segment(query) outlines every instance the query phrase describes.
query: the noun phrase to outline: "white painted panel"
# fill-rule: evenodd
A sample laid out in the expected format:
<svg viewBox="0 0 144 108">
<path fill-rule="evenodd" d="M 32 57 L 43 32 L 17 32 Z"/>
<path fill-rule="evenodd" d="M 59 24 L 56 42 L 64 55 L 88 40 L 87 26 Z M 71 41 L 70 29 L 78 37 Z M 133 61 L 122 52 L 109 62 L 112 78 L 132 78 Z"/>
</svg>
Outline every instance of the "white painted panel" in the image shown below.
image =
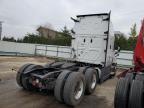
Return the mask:
<svg viewBox="0 0 144 108">
<path fill-rule="evenodd" d="M 66 52 L 71 53 L 71 48 L 69 47 L 58 47 L 58 52 Z"/>
<path fill-rule="evenodd" d="M 120 58 L 118 59 L 117 60 L 118 65 L 128 66 L 132 66 L 133 65 L 132 60 L 126 60 L 121 58 L 120 60 Z"/>
<path fill-rule="evenodd" d="M 117 58 L 130 59 L 132 60 L 133 58 L 133 53 L 129 52 L 120 52 L 119 56 Z"/>
<path fill-rule="evenodd" d="M 117 64 L 121 66 L 133 66 L 133 51 L 124 51 L 122 50 L 119 54 L 119 56 L 117 56 Z"/>
<path fill-rule="evenodd" d="M 46 54 L 45 50 L 37 50 L 36 52 L 36 56 L 37 55 L 45 56 L 45 52 Z"/>
<path fill-rule="evenodd" d="M 50 51 L 46 51 L 46 56 L 57 57 L 57 52 Z"/>
<path fill-rule="evenodd" d="M 77 61 L 94 64 L 106 64 L 106 66 L 110 65 L 112 64 L 114 59 L 115 59 L 114 52 L 114 48 L 113 50 L 114 44 L 114 35 L 113 30 L 112 23 L 107 20 L 104 20 L 109 18 L 109 17 L 108 13 L 107 15 L 103 14 L 104 15 L 89 15 L 76 17 L 79 22 L 75 22 L 75 25 L 73 29 L 75 33 L 74 33 L 72 37 L 74 38 L 72 42 L 72 47 L 74 50 L 75 60 Z M 109 30 L 109 34 L 110 35 L 106 34 Z M 107 45 L 107 41 L 108 39 L 108 43 Z M 108 37 L 109 35 L 109 39 Z M 91 41 L 92 39 L 92 43 Z"/>
<path fill-rule="evenodd" d="M 46 50 L 46 46 L 42 45 L 38 45 L 37 44 L 36 49 Z"/>
<path fill-rule="evenodd" d="M 57 46 L 47 46 L 47 50 L 52 51 L 57 51 Z"/>
<path fill-rule="evenodd" d="M 107 31 L 108 27 L 107 24 L 108 26 L 108 22 L 106 21 L 101 21 L 104 19 L 109 17 L 106 15 L 102 16 L 92 16 L 82 17 L 80 18 L 80 22 L 75 23 L 74 30 L 77 34 L 95 34 L 104 35 L 104 32 Z"/>
<path fill-rule="evenodd" d="M 58 53 L 58 57 L 65 58 L 71 58 L 71 54 L 69 53 Z"/>
<path fill-rule="evenodd" d="M 8 42 L 4 41 L 0 41 L 0 51 L 7 52 L 17 52 L 29 54 L 34 54 L 35 52 L 35 44 L 22 43 Z"/>
</svg>

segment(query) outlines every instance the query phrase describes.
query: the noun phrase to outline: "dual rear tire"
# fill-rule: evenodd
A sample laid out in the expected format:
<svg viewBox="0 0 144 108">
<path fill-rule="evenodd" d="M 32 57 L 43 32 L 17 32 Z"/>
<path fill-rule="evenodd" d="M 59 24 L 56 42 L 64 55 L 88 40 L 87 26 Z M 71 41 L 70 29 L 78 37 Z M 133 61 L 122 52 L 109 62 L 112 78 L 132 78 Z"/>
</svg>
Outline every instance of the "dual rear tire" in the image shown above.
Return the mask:
<svg viewBox="0 0 144 108">
<path fill-rule="evenodd" d="M 123 78 L 119 79 L 119 80 L 117 84 L 115 94 L 114 103 L 114 107 L 117 108 L 128 108 L 128 102 L 130 87 L 130 83 L 129 79 Z"/>
<path fill-rule="evenodd" d="M 130 92 L 129 99 L 129 104 L 128 108 L 144 108 L 144 86 L 142 81 L 137 80 L 133 80 L 133 81 Z"/>
<path fill-rule="evenodd" d="M 118 81 L 115 92 L 114 104 L 115 108 L 144 108 L 144 102 L 143 104 L 144 100 L 144 76 L 140 74 L 137 74 L 136 76 L 132 73 L 128 73 L 125 78 L 120 78 Z"/>
<path fill-rule="evenodd" d="M 97 81 L 97 75 L 95 70 L 91 68 L 89 68 L 84 72 L 86 73 L 80 72 L 64 71 L 59 75 L 56 81 L 56 83 L 54 91 L 55 96 L 57 100 L 61 102 L 65 102 L 67 104 L 71 106 L 74 106 L 80 103 L 83 98 L 84 94 L 89 94 L 93 93 L 96 87 Z"/>
<path fill-rule="evenodd" d="M 64 102 L 69 105 L 74 106 L 78 104 L 82 99 L 84 95 L 86 83 L 85 82 L 85 78 L 83 74 L 78 72 L 77 72 L 66 71 L 62 72 L 59 76 L 56 81 L 55 89 L 54 90 L 54 94 L 57 100 L 61 102 Z"/>
<path fill-rule="evenodd" d="M 89 95 L 93 93 L 94 92 L 97 85 L 98 78 L 97 71 L 96 70 L 92 68 L 88 68 L 85 73 L 86 84 L 86 88 L 85 93 Z"/>
</svg>

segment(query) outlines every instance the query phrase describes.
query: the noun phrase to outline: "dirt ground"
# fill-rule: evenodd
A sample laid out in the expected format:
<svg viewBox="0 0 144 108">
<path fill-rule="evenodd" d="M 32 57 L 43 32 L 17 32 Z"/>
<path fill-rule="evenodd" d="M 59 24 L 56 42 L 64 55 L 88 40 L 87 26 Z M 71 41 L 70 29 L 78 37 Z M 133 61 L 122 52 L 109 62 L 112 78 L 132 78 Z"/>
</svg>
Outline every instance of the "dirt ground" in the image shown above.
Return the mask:
<svg viewBox="0 0 144 108">
<path fill-rule="evenodd" d="M 37 57 L 36 58 L 30 57 L 0 57 L 0 108 L 16 108 L 20 107 L 21 108 L 70 108 L 67 105 L 57 102 L 53 95 L 53 93 L 52 91 L 46 92 L 31 92 L 25 91 L 17 85 L 15 80 L 16 72 L 20 66 L 21 66 L 26 63 L 42 64 L 40 65 L 42 65 L 48 62 L 50 62 L 53 60 L 48 60 L 47 58 Z M 115 87 L 117 80 L 117 78 L 113 78 L 106 81 L 102 84 L 97 86 L 97 88 L 96 90 L 92 95 L 86 96 L 80 104 L 81 105 L 76 106 L 76 108 L 113 108 L 113 100 Z"/>
</svg>

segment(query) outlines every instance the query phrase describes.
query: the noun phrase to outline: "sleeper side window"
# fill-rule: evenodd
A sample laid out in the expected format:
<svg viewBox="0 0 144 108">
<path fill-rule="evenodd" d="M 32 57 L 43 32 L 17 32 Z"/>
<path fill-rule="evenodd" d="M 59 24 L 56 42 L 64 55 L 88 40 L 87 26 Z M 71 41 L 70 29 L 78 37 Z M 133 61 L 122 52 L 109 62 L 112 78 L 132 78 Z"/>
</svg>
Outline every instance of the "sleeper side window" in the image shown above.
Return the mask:
<svg viewBox="0 0 144 108">
<path fill-rule="evenodd" d="M 91 38 L 90 42 L 92 43 L 93 41 Z"/>
<path fill-rule="evenodd" d="M 86 40 L 85 37 L 83 41 L 85 44 Z"/>
</svg>

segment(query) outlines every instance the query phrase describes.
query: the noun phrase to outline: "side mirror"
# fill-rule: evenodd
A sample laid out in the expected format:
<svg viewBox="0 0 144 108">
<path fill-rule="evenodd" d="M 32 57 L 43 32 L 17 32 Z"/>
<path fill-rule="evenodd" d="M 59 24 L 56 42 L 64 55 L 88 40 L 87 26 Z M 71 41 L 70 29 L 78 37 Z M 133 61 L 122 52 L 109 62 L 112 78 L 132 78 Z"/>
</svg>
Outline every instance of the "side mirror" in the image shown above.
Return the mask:
<svg viewBox="0 0 144 108">
<path fill-rule="evenodd" d="M 117 50 L 115 50 L 115 55 L 116 57 L 119 56 L 119 53 L 121 49 L 120 48 L 119 46 Z"/>
<path fill-rule="evenodd" d="M 119 53 L 121 49 L 119 46 L 117 50 Z"/>
<path fill-rule="evenodd" d="M 75 32 L 72 28 L 71 33 L 74 34 L 75 34 Z"/>
</svg>

